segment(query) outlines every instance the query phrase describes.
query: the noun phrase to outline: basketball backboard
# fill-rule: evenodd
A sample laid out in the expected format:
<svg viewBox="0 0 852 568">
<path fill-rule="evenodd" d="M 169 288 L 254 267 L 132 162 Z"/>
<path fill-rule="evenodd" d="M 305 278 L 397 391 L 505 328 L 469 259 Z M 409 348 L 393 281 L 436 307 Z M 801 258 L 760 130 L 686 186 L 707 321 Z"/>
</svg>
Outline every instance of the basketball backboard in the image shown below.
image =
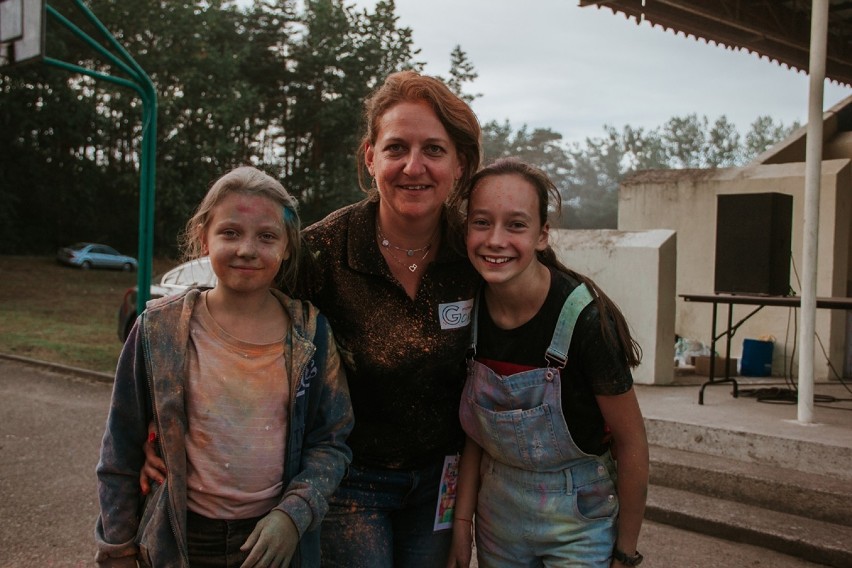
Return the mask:
<svg viewBox="0 0 852 568">
<path fill-rule="evenodd" d="M 0 67 L 21 63 L 42 57 L 44 50 L 44 23 L 45 17 L 44 0 L 0 0 Z"/>
</svg>

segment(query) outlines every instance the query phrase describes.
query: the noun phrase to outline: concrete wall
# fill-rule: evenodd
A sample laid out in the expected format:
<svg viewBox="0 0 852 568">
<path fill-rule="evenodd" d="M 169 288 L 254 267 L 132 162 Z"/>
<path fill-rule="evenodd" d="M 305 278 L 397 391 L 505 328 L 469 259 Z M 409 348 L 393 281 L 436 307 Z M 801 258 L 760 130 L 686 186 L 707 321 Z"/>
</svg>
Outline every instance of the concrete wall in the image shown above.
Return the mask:
<svg viewBox="0 0 852 568">
<path fill-rule="evenodd" d="M 676 294 L 705 294 L 714 292 L 716 204 L 718 194 L 777 192 L 793 195 L 793 217 L 791 286 L 798 295 L 801 289 L 798 273 L 802 267 L 804 163 L 756 164 L 743 168 L 649 172 L 631 177 L 620 187 L 618 230 L 635 231 L 666 229 L 677 232 Z M 817 288 L 817 296 L 846 296 L 852 280 L 852 167 L 848 158 L 823 160 L 821 184 Z M 773 360 L 773 375 L 796 374 L 798 358 L 791 362 L 790 356 L 797 338 L 798 310 L 767 307 L 745 323 L 734 335 L 731 351 L 733 357 L 741 357 L 743 339 L 771 335 L 776 338 Z M 828 352 L 831 363 L 839 372 L 843 372 L 847 347 L 846 331 L 847 314 L 837 310 L 817 310 L 816 333 Z M 688 304 L 677 298 L 675 330 L 679 335 L 709 344 L 711 339 L 711 304 Z M 832 375 L 818 340 L 814 353 L 816 379 L 826 379 Z M 735 321 L 752 310 L 746 306 L 734 307 Z M 720 307 L 719 317 L 726 317 L 727 309 Z M 716 350 L 724 353 L 724 342 L 720 342 Z"/>
<path fill-rule="evenodd" d="M 570 230 L 559 229 L 551 231 L 550 242 L 560 260 L 572 269 L 589 277 L 620 307 L 630 326 L 631 332 L 643 350 L 643 362 L 633 373 L 635 382 L 645 384 L 670 384 L 673 380 L 673 372 L 675 321 L 675 275 L 677 249 L 674 231 L 665 230 L 630 232 L 607 230 Z"/>
</svg>

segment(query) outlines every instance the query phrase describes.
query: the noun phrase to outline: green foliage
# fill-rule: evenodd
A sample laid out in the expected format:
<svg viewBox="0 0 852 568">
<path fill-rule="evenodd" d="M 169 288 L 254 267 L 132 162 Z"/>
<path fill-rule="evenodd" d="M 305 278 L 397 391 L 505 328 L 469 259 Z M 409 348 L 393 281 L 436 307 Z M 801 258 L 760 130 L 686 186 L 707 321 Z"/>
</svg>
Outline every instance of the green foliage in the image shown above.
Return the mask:
<svg viewBox="0 0 852 568">
<path fill-rule="evenodd" d="M 542 168 L 559 188 L 568 187 L 573 172 L 569 171 L 570 157 L 569 152 L 562 140 L 562 135 L 549 129 L 535 129 L 530 132 L 526 125 L 514 133 L 508 119 L 502 123 L 492 121 L 483 125 L 483 163 L 486 165 L 500 158 L 509 157 L 516 157 Z"/>
<path fill-rule="evenodd" d="M 270 135 L 278 156 L 263 163 L 280 172 L 288 188 L 299 199 L 303 221 L 308 223 L 320 218 L 330 211 L 361 197 L 355 176 L 354 153 L 360 138 L 360 119 L 363 100 L 388 73 L 416 65 L 411 61 L 414 54 L 410 28 L 398 28 L 393 2 L 379 2 L 374 13 L 356 10 L 341 0 L 311 0 L 306 2 L 297 40 L 293 42 L 287 62 L 282 60 L 279 68 L 286 78 L 280 85 L 286 100 L 283 114 L 271 119 Z"/>
<path fill-rule="evenodd" d="M 243 12 L 231 1 L 91 0 L 89 8 L 153 80 L 158 95 L 155 242 L 159 254 L 174 254 L 178 232 L 213 180 L 233 166 L 250 162 L 277 176 L 300 200 L 305 222 L 316 220 L 335 208 L 359 199 L 354 162 L 363 98 L 390 72 L 405 68 L 419 69 L 410 29 L 399 27 L 393 1 L 379 2 L 373 11 L 358 11 L 342 0 L 257 0 Z M 134 91 L 41 64 L 0 70 L 0 128 L 9 135 L 0 138 L 0 191 L 4 197 L 0 213 L 0 251 L 7 253 L 52 252 L 56 247 L 78 240 L 105 241 L 125 251 L 137 250 L 141 102 Z M 46 53 L 53 58 L 123 78 L 124 73 L 49 16 Z M 100 43 L 108 45 L 70 0 L 52 0 L 51 5 Z"/>
<path fill-rule="evenodd" d="M 456 45 L 450 55 L 450 65 L 449 78 L 438 76 L 448 87 L 451 91 L 469 104 L 483 95 L 478 93 L 474 94 L 464 93 L 464 83 L 472 83 L 478 78 L 478 74 L 475 70 L 473 63 L 469 60 L 467 54 L 462 50 L 460 45 Z"/>
<path fill-rule="evenodd" d="M 794 122 L 791 126 L 786 126 L 779 122 L 777 123 L 769 116 L 764 115 L 757 118 L 751 125 L 750 130 L 745 137 L 744 160 L 749 161 L 755 158 L 767 150 L 773 145 L 786 137 L 801 126 L 798 122 Z"/>
<path fill-rule="evenodd" d="M 582 143 L 563 144 L 560 135 L 548 129 L 537 129 L 530 133 L 525 125 L 515 133 L 507 120 L 502 124 L 492 122 L 485 125 L 483 145 L 487 161 L 504 156 L 516 156 L 540 166 L 549 174 L 561 191 L 563 204 L 559 224 L 572 228 L 613 228 L 617 226 L 617 208 L 618 186 L 625 175 L 636 171 L 650 169 L 731 167 L 744 164 L 797 129 L 798 124 L 787 127 L 767 117 L 760 117 L 752 124 L 744 143 L 735 126 L 723 115 L 711 123 L 707 117 L 691 114 L 683 117 L 673 117 L 660 127 L 648 130 L 626 126 L 621 130 L 605 124 L 603 137 L 588 138 Z"/>
<path fill-rule="evenodd" d="M 409 28 L 400 27 L 393 0 L 378 1 L 373 10 L 355 7 L 350 0 L 257 0 L 240 10 L 233 0 L 90 0 L 88 6 L 151 77 L 158 93 L 156 193 L 154 238 L 156 255 L 175 255 L 178 233 L 213 180 L 233 166 L 251 163 L 278 177 L 299 200 L 305 224 L 360 198 L 353 155 L 359 142 L 363 99 L 391 72 L 403 69 L 422 70 Z M 48 66 L 37 64 L 0 71 L 0 231 L 0 253 L 51 253 L 59 246 L 80 240 L 105 241 L 128 253 L 137 250 L 142 102 L 132 90 Z M 563 224 L 577 228 L 615 226 L 618 183 L 626 173 L 642 169 L 668 167 L 720 167 L 741 164 L 764 151 L 792 129 L 760 116 L 743 140 L 724 115 L 712 123 L 692 113 L 651 130 L 604 126 L 604 135 L 581 144 L 565 144 L 560 134 L 547 128 L 513 130 L 508 121 L 483 125 L 485 162 L 501 156 L 517 156 L 543 167 L 559 186 L 564 196 Z M 46 52 L 50 57 L 123 78 L 122 72 L 51 17 L 47 17 Z M 448 86 L 468 103 L 481 95 L 464 91 L 479 75 L 458 44 L 451 53 Z M 108 44 L 69 0 L 51 0 L 50 5 L 103 45 Z"/>
</svg>

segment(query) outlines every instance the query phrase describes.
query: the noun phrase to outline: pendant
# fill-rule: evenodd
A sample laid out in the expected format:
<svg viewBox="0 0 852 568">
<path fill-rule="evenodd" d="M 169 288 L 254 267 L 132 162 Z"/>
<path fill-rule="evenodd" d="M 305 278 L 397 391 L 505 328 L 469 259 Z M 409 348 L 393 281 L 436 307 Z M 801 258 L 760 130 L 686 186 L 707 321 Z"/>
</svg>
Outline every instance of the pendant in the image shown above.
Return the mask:
<svg viewBox="0 0 852 568">
<path fill-rule="evenodd" d="M 412 273 L 416 271 L 418 267 L 416 263 L 408 266 L 408 268 Z"/>
<path fill-rule="evenodd" d="M 408 251 L 407 249 L 407 256 L 411 257 L 412 256 L 414 255 L 414 250 L 409 249 Z"/>
<path fill-rule="evenodd" d="M 383 238 L 381 243 L 384 247 L 388 248 L 390 244 L 388 240 Z"/>
</svg>

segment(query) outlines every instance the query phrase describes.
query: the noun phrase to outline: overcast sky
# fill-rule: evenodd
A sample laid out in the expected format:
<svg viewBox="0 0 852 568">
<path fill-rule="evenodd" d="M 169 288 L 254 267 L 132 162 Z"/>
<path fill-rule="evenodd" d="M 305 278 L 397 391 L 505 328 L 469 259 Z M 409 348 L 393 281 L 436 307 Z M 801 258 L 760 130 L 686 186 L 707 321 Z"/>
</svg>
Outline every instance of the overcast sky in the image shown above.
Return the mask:
<svg viewBox="0 0 852 568">
<path fill-rule="evenodd" d="M 458 43 L 467 54 L 480 76 L 467 92 L 483 94 L 472 105 L 482 122 L 508 119 L 516 129 L 523 125 L 551 128 L 570 142 L 603 135 L 603 124 L 652 128 L 664 124 L 670 117 L 696 113 L 714 120 L 724 114 L 745 134 L 754 118 L 767 114 L 787 124 L 797 120 L 804 124 L 807 114 L 808 77 L 748 53 L 729 50 L 626 19 L 606 9 L 579 8 L 576 0 L 396 0 L 399 24 L 412 28 L 414 41 L 429 74 L 448 75 L 451 50 Z M 852 95 L 852 89 L 826 82 L 824 109 Z M 376 0 L 358 0 L 354 3 L 373 9 Z"/>
</svg>

